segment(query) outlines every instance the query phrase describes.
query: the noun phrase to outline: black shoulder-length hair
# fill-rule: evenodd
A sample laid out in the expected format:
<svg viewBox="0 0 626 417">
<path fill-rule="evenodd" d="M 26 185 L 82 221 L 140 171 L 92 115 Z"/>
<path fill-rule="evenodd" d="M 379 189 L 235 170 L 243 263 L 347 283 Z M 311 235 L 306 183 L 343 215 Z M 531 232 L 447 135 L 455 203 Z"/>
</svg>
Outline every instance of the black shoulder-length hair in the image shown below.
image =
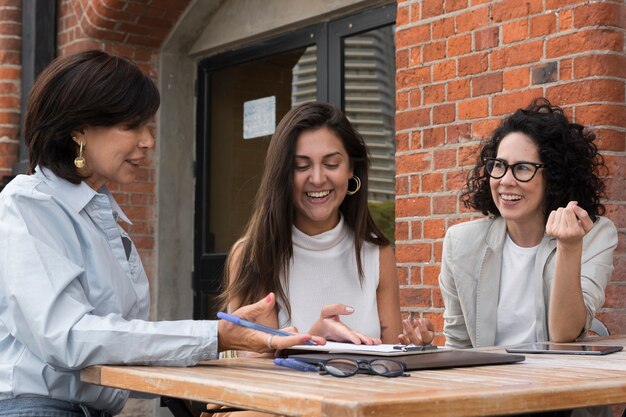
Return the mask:
<svg viewBox="0 0 626 417">
<path fill-rule="evenodd" d="M 513 132 L 523 133 L 532 139 L 539 149 L 540 162 L 546 164 L 543 174 L 546 180 L 544 203 L 545 221 L 551 211 L 567 205 L 569 201 L 577 201 L 579 206 L 587 211 L 593 221 L 600 215 L 604 214 L 605 209 L 600 200 L 604 192 L 603 178 L 607 175 L 608 170 L 594 142 L 596 134 L 579 124 L 569 122 L 562 109 L 552 105 L 546 98 L 537 98 L 526 109 L 519 109 L 505 119 L 482 146 L 477 163 L 468 176 L 466 186 L 462 192 L 462 198 L 466 207 L 476 209 L 486 215 L 501 215 L 491 196 L 489 178 L 484 169 L 483 159 L 497 157 L 498 147 L 504 137 Z"/>
<path fill-rule="evenodd" d="M 73 162 L 78 153 L 78 146 L 72 138 L 72 132 L 80 131 L 87 126 L 111 126 L 123 123 L 132 128 L 148 121 L 156 112 L 160 104 L 159 93 L 153 81 L 133 62 L 125 58 L 114 56 L 102 51 L 92 50 L 68 56 L 58 57 L 39 75 L 30 93 L 25 119 L 25 141 L 29 150 L 29 173 L 33 173 L 37 165 L 49 168 L 58 176 L 76 184 L 85 179 L 78 171 Z"/>
<path fill-rule="evenodd" d="M 272 138 L 266 155 L 264 171 L 251 216 L 241 246 L 240 263 L 237 276 L 226 276 L 227 287 L 221 298 L 223 307 L 236 298 L 242 305 L 254 302 L 260 297 L 273 291 L 286 308 L 289 316 L 291 311 L 289 302 L 280 281 L 280 273 L 286 270 L 293 255 L 292 238 L 292 227 L 294 219 L 293 183 L 296 141 L 303 132 L 326 128 L 333 132 L 340 140 L 347 152 L 353 173 L 361 179 L 361 189 L 353 195 L 346 195 L 339 208 L 347 225 L 355 234 L 355 254 L 361 283 L 363 279 L 361 252 L 364 240 L 384 247 L 390 243 L 373 221 L 368 208 L 368 176 L 369 160 L 367 148 L 361 135 L 356 131 L 340 109 L 331 104 L 320 102 L 310 102 L 293 107 L 280 121 Z"/>
</svg>

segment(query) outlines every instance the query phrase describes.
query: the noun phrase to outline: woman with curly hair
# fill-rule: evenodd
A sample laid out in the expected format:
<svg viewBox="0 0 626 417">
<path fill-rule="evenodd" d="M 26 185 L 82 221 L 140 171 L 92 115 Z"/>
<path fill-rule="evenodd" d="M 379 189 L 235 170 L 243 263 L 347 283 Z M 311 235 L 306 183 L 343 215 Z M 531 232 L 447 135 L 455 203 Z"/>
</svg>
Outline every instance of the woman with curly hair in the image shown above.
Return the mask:
<svg viewBox="0 0 626 417">
<path fill-rule="evenodd" d="M 613 253 L 617 243 L 617 230 L 610 220 L 600 216 L 605 210 L 599 199 L 604 189 L 602 177 L 607 170 L 594 142 L 595 135 L 581 125 L 569 122 L 561 108 L 552 106 L 546 99 L 537 99 L 527 108 L 518 110 L 505 119 L 483 146 L 476 166 L 469 174 L 467 184 L 462 194 L 465 205 L 490 217 L 452 226 L 447 232 L 444 242 L 440 280 L 440 285 L 445 305 L 444 330 L 447 346 L 467 348 L 544 341 L 570 342 L 586 336 L 596 311 L 604 303 L 604 291 L 613 269 Z"/>
</svg>

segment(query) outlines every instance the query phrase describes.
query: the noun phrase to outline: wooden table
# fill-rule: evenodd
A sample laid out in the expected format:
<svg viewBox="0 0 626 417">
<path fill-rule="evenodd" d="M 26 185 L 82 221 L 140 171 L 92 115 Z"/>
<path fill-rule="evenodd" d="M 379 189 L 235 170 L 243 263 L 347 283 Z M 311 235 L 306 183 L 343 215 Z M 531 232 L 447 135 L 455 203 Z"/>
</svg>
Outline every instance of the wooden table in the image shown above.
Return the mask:
<svg viewBox="0 0 626 417">
<path fill-rule="evenodd" d="M 179 398 L 278 413 L 291 416 L 373 417 L 378 416 L 460 416 L 496 415 L 610 404 L 626 403 L 626 350 L 601 357 L 570 355 L 528 354 L 524 362 L 514 364 L 413 372 L 410 377 L 388 378 L 366 375 L 343 378 L 300 372 L 276 366 L 268 359 L 239 358 L 214 361 L 188 368 L 139 366 L 95 366 L 85 369 L 80 376 L 84 382 Z M 594 338 L 592 343 L 608 345 L 614 344 L 626 346 L 626 336 L 613 336 L 606 338 Z"/>
</svg>

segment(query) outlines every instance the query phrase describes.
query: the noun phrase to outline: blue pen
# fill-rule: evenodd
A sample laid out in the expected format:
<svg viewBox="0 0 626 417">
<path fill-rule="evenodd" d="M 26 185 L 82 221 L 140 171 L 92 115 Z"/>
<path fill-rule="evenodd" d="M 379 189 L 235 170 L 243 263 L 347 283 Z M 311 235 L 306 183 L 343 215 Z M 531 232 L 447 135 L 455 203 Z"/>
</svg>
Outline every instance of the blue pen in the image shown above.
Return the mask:
<svg viewBox="0 0 626 417">
<path fill-rule="evenodd" d="M 272 328 L 256 323 L 243 319 L 239 317 L 222 312 L 218 312 L 217 317 L 238 325 L 260 331 L 270 334 L 278 336 L 294 336 L 291 333 L 284 331 Z M 312 340 L 308 340 L 305 344 L 314 345 L 318 344 Z"/>
<path fill-rule="evenodd" d="M 291 358 L 277 358 L 273 360 L 275 364 L 278 365 L 305 372 L 310 371 L 314 372 L 318 370 L 318 367 L 312 364 L 295 359 Z"/>
</svg>

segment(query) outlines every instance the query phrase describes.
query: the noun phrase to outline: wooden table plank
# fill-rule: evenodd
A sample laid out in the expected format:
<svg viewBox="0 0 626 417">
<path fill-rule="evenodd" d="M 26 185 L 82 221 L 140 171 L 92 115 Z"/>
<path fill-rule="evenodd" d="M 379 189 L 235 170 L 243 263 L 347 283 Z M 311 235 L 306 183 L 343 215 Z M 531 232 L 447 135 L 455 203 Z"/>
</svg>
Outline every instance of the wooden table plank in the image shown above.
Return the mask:
<svg viewBox="0 0 626 417">
<path fill-rule="evenodd" d="M 274 365 L 269 359 L 242 358 L 213 361 L 189 368 L 134 366 L 94 366 L 83 371 L 81 379 L 91 383 L 174 397 L 297 416 L 377 417 L 396 416 L 467 416 L 494 415 L 620 403 L 626 402 L 626 352 L 619 352 L 606 356 L 544 355 L 528 354 L 524 362 L 514 364 L 411 372 L 411 377 L 390 379 L 368 375 L 358 375 L 348 378 L 337 378 L 296 371 Z M 594 343 L 626 345 L 626 336 L 617 338 L 595 339 Z"/>
</svg>

